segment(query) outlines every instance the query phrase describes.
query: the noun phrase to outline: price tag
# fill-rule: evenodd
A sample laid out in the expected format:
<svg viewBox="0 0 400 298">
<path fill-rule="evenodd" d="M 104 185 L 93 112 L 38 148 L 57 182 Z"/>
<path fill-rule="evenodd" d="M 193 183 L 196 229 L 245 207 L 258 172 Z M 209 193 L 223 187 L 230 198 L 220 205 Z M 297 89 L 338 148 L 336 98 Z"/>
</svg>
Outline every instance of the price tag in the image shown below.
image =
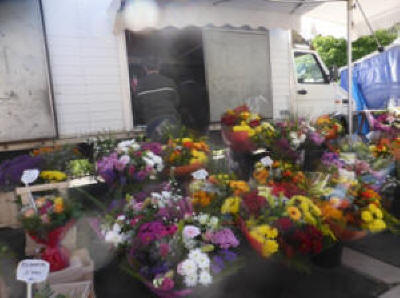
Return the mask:
<svg viewBox="0 0 400 298">
<path fill-rule="evenodd" d="M 24 171 L 21 177 L 21 182 L 26 185 L 32 184 L 38 177 L 39 175 L 39 170 L 37 169 L 27 169 L 29 170 L 24 170 Z"/>
<path fill-rule="evenodd" d="M 344 169 L 339 168 L 339 171 L 338 169 L 339 176 L 341 176 L 345 178 L 350 180 L 354 180 L 356 179 L 355 174 L 353 171 L 348 171 Z"/>
<path fill-rule="evenodd" d="M 205 180 L 209 174 L 205 169 L 201 169 L 192 173 L 193 178 L 197 180 Z"/>
<path fill-rule="evenodd" d="M 18 265 L 17 270 L 17 280 L 26 282 L 27 284 L 40 283 L 46 280 L 48 276 L 49 272 L 49 263 L 43 260 L 29 259 L 21 261 Z"/>
<path fill-rule="evenodd" d="M 340 158 L 344 160 L 346 163 L 350 165 L 354 165 L 356 158 L 356 154 L 352 152 L 347 152 L 343 153 L 344 152 L 340 153 Z"/>
<path fill-rule="evenodd" d="M 268 156 L 265 157 L 260 160 L 260 162 L 266 167 L 271 167 L 273 163 L 273 160 Z"/>
</svg>

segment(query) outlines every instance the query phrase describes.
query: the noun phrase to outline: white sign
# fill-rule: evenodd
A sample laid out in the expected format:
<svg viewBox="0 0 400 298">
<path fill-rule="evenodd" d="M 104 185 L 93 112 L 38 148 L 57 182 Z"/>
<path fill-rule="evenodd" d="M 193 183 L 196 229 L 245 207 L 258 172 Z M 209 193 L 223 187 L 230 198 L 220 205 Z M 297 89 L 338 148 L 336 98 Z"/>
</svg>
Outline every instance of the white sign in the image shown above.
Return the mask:
<svg viewBox="0 0 400 298">
<path fill-rule="evenodd" d="M 343 177 L 350 180 L 355 180 L 356 178 L 355 173 L 352 171 L 348 171 L 344 169 L 340 168 L 338 170 L 339 176 Z"/>
<path fill-rule="evenodd" d="M 356 154 L 352 152 L 344 152 L 340 153 L 340 158 L 344 160 L 347 164 L 352 165 L 354 165 L 356 158 Z"/>
<path fill-rule="evenodd" d="M 24 171 L 21 178 L 21 182 L 26 185 L 28 185 L 32 183 L 38 178 L 39 174 L 39 170 L 37 169 L 27 169 L 29 170 L 24 170 Z"/>
<path fill-rule="evenodd" d="M 273 160 L 268 156 L 265 157 L 260 160 L 260 162 L 266 167 L 271 167 L 273 163 Z"/>
<path fill-rule="evenodd" d="M 197 171 L 196 171 L 191 174 L 192 175 L 194 179 L 199 180 L 205 180 L 209 174 L 205 169 L 201 169 Z"/>
<path fill-rule="evenodd" d="M 49 263 L 43 260 L 27 259 L 22 261 L 18 264 L 17 271 L 17 280 L 27 282 L 25 283 L 31 284 L 36 283 L 40 283 L 46 280 L 48 276 L 49 272 Z"/>
</svg>

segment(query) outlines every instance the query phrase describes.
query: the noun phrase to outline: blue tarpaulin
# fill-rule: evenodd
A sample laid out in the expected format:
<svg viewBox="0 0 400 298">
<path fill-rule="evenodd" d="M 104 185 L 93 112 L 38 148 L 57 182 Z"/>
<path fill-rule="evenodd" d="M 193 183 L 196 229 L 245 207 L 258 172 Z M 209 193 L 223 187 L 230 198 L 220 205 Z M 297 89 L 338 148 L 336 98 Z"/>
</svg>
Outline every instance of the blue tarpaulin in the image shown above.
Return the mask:
<svg viewBox="0 0 400 298">
<path fill-rule="evenodd" d="M 355 63 L 353 71 L 353 93 L 352 95 L 355 102 L 356 110 L 375 109 L 386 109 L 390 98 L 392 98 L 398 101 L 400 98 L 400 46 L 395 46 L 383 52 Z M 348 73 L 347 68 L 341 71 L 341 78 L 340 85 L 344 90 L 348 91 Z M 365 123 L 361 133 L 366 133 L 369 131 L 368 124 Z M 358 120 L 359 126 L 361 123 L 361 116 L 359 116 Z"/>
<path fill-rule="evenodd" d="M 357 109 L 386 109 L 390 97 L 399 100 L 400 98 L 400 46 L 395 46 L 383 52 L 355 63 L 353 73 L 353 85 L 354 89 L 353 96 L 356 103 Z M 347 68 L 341 71 L 341 87 L 347 91 Z"/>
</svg>

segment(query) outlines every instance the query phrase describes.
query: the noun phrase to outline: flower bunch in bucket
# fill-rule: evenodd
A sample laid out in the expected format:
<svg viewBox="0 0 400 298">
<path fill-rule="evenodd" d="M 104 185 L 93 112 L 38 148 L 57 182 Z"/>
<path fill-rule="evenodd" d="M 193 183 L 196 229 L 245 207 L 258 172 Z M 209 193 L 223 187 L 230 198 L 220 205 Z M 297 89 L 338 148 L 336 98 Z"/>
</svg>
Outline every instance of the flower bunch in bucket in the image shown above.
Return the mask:
<svg viewBox="0 0 400 298">
<path fill-rule="evenodd" d="M 263 257 L 269 257 L 273 255 L 284 260 L 290 264 L 305 265 L 309 262 L 311 257 L 320 253 L 325 249 L 329 247 L 337 240 L 327 224 L 323 222 L 321 211 L 308 196 L 296 195 L 289 198 L 273 195 L 270 188 L 264 187 L 259 187 L 257 191 L 243 196 L 241 215 L 239 223 L 243 232 L 254 249 Z"/>
</svg>

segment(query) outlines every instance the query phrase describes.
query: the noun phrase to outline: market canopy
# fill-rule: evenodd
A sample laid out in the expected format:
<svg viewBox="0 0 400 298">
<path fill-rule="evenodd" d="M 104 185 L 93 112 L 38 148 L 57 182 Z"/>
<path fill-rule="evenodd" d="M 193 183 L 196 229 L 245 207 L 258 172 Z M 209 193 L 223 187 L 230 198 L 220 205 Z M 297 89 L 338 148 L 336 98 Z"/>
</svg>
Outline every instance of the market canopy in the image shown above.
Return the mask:
<svg viewBox="0 0 400 298">
<path fill-rule="evenodd" d="M 347 1 L 337 1 L 324 3 L 308 12 L 302 16 L 302 33 L 306 38 L 310 38 L 318 34 L 325 35 L 332 35 L 336 37 L 346 37 L 347 28 Z M 374 31 L 375 30 L 388 28 L 400 22 L 400 0 L 358 0 Z M 352 38 L 356 39 L 361 36 L 371 34 L 361 11 L 357 5 L 354 10 L 353 19 Z"/>
<path fill-rule="evenodd" d="M 168 27 L 182 28 L 191 26 L 202 27 L 210 25 L 218 27 L 226 26 L 239 27 L 250 27 L 254 29 L 263 28 L 300 29 L 300 16 L 320 4 L 320 1 L 316 0 L 297 1 L 285 0 L 174 0 L 167 1 L 143 0 L 130 0 L 125 2 L 118 16 L 117 23 L 120 30 L 140 31 L 146 29 L 162 29 Z"/>
</svg>

